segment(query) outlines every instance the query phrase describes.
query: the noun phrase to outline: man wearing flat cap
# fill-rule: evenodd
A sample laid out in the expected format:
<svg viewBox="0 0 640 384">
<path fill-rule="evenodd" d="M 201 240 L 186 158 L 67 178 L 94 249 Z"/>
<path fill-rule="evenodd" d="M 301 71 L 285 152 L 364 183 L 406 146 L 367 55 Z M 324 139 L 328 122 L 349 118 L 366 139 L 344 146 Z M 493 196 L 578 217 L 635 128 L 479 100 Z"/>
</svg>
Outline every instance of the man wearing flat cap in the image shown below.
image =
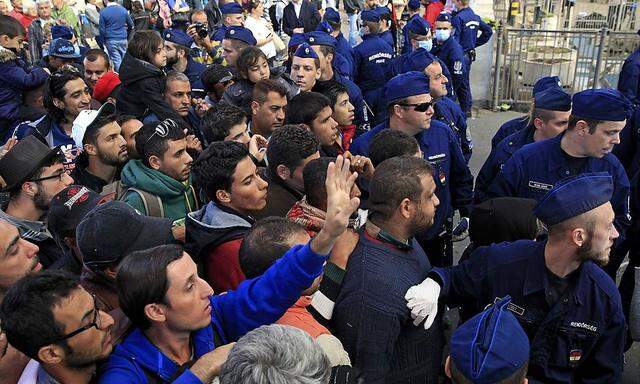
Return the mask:
<svg viewBox="0 0 640 384">
<path fill-rule="evenodd" d="M 480 170 L 477 177 L 474 192 L 474 201 L 479 203 L 484 200 L 484 193 L 498 173 L 515 152 L 527 144 L 538 142 L 555 137 L 566 130 L 571 112 L 571 97 L 561 88 L 554 87 L 546 91 L 536 94 L 527 127 L 510 135 L 504 139 L 493 149 Z"/>
<path fill-rule="evenodd" d="M 569 177 L 591 172 L 606 172 L 611 176 L 614 187 L 611 202 L 616 217 L 614 224 L 620 235 L 612 254 L 612 262 L 605 268 L 613 280 L 626 252 L 623 242 L 627 229 L 630 225 L 628 204 L 630 184 L 624 169 L 620 162 L 611 152 L 614 146 L 620 143 L 620 134 L 630 113 L 630 102 L 619 92 L 612 89 L 590 89 L 574 94 L 572 101 L 572 110 L 566 131 L 554 138 L 526 145 L 514 153 L 494 179 L 487 189 L 485 198 L 504 197 L 532 198 L 538 201 L 558 182 Z"/>
<path fill-rule="evenodd" d="M 621 381 L 626 327 L 619 294 L 613 281 L 599 266 L 607 263 L 614 241 L 620 235 L 613 224 L 615 217 L 611 201 L 614 190 L 613 178 L 605 172 L 583 174 L 558 183 L 540 200 L 534 209 L 534 215 L 547 227 L 548 239 L 543 241 L 523 240 L 478 248 L 469 259 L 454 267 L 433 269 L 422 283 L 409 289 L 405 295 L 416 326 L 426 319 L 424 326 L 428 329 L 437 313 L 439 299 L 453 305 L 465 299 L 473 299 L 482 304 L 493 304 L 508 295 L 513 299 L 506 308 L 515 316 L 527 335 L 531 345 L 528 377 L 538 382 L 569 383 L 617 383 Z M 456 348 L 452 343 L 452 353 Z"/>
<path fill-rule="evenodd" d="M 436 191 L 440 204 L 435 214 L 434 224 L 427 230 L 416 237 L 428 256 L 431 264 L 437 266 L 449 266 L 453 264 L 450 234 L 452 233 L 454 210 L 459 210 L 461 217 L 467 218 L 472 198 L 472 189 L 473 179 L 462 152 L 458 138 L 453 131 L 443 123 L 434 119 L 433 99 L 430 93 L 429 78 L 423 72 L 408 72 L 390 79 L 383 91 L 387 98 L 386 102 L 389 119 L 361 135 L 352 142 L 350 149 L 351 154 L 368 156 L 370 143 L 377 133 L 385 129 L 391 129 L 401 131 L 415 138 L 418 142 L 423 155 L 435 168 L 434 180 L 437 186 Z"/>
</svg>

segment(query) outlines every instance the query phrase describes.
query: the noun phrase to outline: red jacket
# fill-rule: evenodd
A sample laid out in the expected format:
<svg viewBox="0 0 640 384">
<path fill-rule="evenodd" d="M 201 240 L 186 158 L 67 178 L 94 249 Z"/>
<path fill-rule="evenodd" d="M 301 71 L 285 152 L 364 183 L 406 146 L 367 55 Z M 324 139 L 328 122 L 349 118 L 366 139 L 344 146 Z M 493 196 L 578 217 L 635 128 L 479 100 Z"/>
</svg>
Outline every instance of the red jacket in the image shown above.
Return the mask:
<svg viewBox="0 0 640 384">
<path fill-rule="evenodd" d="M 210 250 L 205 262 L 205 279 L 212 287 L 216 294 L 230 290 L 235 290 L 240 283 L 246 279 L 241 269 L 239 262 L 239 251 L 243 238 L 238 238 L 225 242 Z"/>
</svg>

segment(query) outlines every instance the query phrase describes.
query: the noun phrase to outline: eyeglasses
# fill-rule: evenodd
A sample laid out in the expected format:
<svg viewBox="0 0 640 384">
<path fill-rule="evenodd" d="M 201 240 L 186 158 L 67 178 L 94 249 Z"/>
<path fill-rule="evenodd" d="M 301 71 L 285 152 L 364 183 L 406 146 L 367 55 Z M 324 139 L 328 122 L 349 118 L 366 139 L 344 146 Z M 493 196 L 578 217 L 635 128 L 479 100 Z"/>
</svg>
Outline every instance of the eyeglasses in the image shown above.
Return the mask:
<svg viewBox="0 0 640 384">
<path fill-rule="evenodd" d="M 158 123 L 155 128 L 153 134 L 144 142 L 147 143 L 156 135 L 162 138 L 166 137 L 169 133 L 170 128 L 179 128 L 178 124 L 173 120 L 171 119 L 166 119 L 163 121 Z"/>
<path fill-rule="evenodd" d="M 53 175 L 48 176 L 30 180 L 32 182 L 40 182 L 48 180 L 56 179 L 57 177 L 62 183 L 64 176 L 69 174 L 69 171 L 65 169 L 60 172 Z"/>
<path fill-rule="evenodd" d="M 397 104 L 404 107 L 414 107 L 415 112 L 424 112 L 428 111 L 429 108 L 433 108 L 434 102 L 423 102 L 425 103 L 413 104 Z"/>
<path fill-rule="evenodd" d="M 94 327 L 99 330 L 101 327 L 101 317 L 99 314 L 100 310 L 99 310 L 97 302 L 95 296 L 91 295 L 93 299 L 94 303 L 94 316 L 92 322 L 73 331 L 63 336 L 55 341 L 61 341 L 66 340 Z"/>
</svg>

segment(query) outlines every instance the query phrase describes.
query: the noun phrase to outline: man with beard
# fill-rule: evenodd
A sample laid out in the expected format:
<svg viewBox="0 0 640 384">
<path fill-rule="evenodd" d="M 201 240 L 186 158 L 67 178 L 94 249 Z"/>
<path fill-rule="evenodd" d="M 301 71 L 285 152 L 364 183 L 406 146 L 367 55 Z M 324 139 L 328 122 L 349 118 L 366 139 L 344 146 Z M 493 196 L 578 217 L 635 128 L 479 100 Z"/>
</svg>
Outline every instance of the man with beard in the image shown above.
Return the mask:
<svg viewBox="0 0 640 384">
<path fill-rule="evenodd" d="M 190 169 L 193 159 L 187 152 L 187 138 L 182 128 L 174 121 L 170 119 L 143 125 L 136 137 L 136 149 L 141 159 L 128 161 L 121 174 L 122 183 L 126 190 L 122 199 L 137 210 L 149 216 L 171 218 L 175 220 L 184 219 L 188 213 L 198 209 L 197 193 L 191 183 Z"/>
<path fill-rule="evenodd" d="M 1 303 L 8 289 L 23 277 L 41 270 L 43 266 L 39 263 L 38 254 L 38 247 L 20 236 L 19 229 L 4 219 L 0 219 L 0 303 Z M 8 345 L 4 332 L 0 328 L 0 377 L 5 381 L 9 383 L 13 383 L 17 382 L 23 369 L 30 359 L 15 349 L 12 345 Z"/>
<path fill-rule="evenodd" d="M 17 349 L 32 359 L 24 370 L 20 382 L 89 384 L 94 374 L 97 362 L 108 357 L 113 348 L 110 332 L 114 322 L 112 317 L 98 308 L 95 298 L 80 286 L 78 280 L 61 271 L 46 271 L 41 274 L 25 277 L 12 286 L 7 293 L 0 307 L 0 318 L 8 340 Z"/>
<path fill-rule="evenodd" d="M 206 69 L 205 65 L 194 61 L 190 54 L 190 48 L 193 43 L 193 39 L 187 35 L 184 31 L 177 29 L 166 29 L 163 34 L 163 38 L 165 41 L 164 49 L 167 54 L 167 70 L 177 71 L 186 75 L 191 85 L 192 91 L 200 94 L 204 94 L 204 87 L 200 78 L 202 73 Z"/>
<path fill-rule="evenodd" d="M 534 214 L 548 229 L 548 239 L 543 241 L 523 240 L 478 248 L 469 259 L 454 267 L 433 269 L 422 283 L 408 290 L 406 298 L 417 326 L 426 318 L 425 328 L 429 328 L 438 311 L 438 299 L 454 304 L 466 299 L 476 300 L 483 305 L 490 304 L 508 295 L 513 299 L 509 307 L 529 338 L 531 347 L 528 376 L 538 382 L 621 382 L 626 328 L 620 297 L 614 283 L 598 265 L 607 265 L 613 244 L 619 233 L 614 225 L 615 216 L 611 202 L 614 192 L 613 178 L 605 172 L 583 174 L 558 183 L 540 201 L 534 209 Z"/>
<path fill-rule="evenodd" d="M 430 330 L 414 327 L 402 294 L 414 284 L 423 281 L 432 266 L 422 248 L 414 239 L 415 235 L 428 229 L 433 223 L 439 200 L 435 193 L 434 168 L 424 159 L 408 156 L 386 159 L 376 168 L 370 187 L 368 220 L 355 248 L 349 257 L 349 262 L 335 306 L 332 323 L 335 335 L 340 339 L 352 360 L 353 366 L 360 369 L 367 383 L 393 383 L 436 382 L 439 370 L 444 340 L 440 321 Z"/>
<path fill-rule="evenodd" d="M 120 115 L 117 120 L 118 125 L 122 128 L 122 135 L 126 142 L 126 147 L 129 159 L 138 159 L 139 156 L 136 150 L 136 136 L 143 124 L 140 120 L 131 115 Z"/>
<path fill-rule="evenodd" d="M 61 162 L 61 154 L 59 148 L 51 149 L 34 137 L 29 136 L 17 143 L 0 161 L 0 175 L 6 184 L 2 192 L 9 192 L 9 200 L 0 211 L 0 217 L 17 227 L 20 231 L 21 237 L 37 245 L 40 249 L 40 257 L 42 264 L 46 267 L 51 267 L 57 261 L 62 259 L 63 251 L 55 242 L 47 228 L 45 221 L 48 208 L 53 197 L 73 182 Z"/>
<path fill-rule="evenodd" d="M 279 128 L 283 125 L 285 117 L 285 112 L 287 105 L 287 90 L 283 85 L 274 80 L 268 79 L 257 82 L 253 88 L 251 105 L 251 119 L 248 124 L 251 134 L 257 134 L 262 136 L 268 140 L 275 129 Z"/>
<path fill-rule="evenodd" d="M 76 184 L 85 186 L 100 194 L 106 185 L 119 180 L 119 172 L 121 168 L 128 159 L 128 155 L 126 147 L 126 142 L 121 132 L 121 128 L 116 121 L 115 105 L 111 103 L 106 103 L 97 111 L 82 111 L 75 120 L 73 126 L 73 135 L 78 147 L 83 148 L 83 152 L 78 158 L 72 176 Z"/>
</svg>

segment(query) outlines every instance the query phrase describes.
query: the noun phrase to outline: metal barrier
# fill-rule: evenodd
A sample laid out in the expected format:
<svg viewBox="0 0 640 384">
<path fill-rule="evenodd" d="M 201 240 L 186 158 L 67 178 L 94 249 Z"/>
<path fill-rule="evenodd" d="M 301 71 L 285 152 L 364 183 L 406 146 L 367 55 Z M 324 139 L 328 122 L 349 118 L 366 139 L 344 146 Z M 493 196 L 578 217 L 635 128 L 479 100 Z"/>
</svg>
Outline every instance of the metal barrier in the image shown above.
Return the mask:
<svg viewBox="0 0 640 384">
<path fill-rule="evenodd" d="M 497 46 L 494 71 L 492 100 L 494 108 L 501 103 L 507 103 L 519 107 L 528 108 L 532 95 L 533 84 L 540 78 L 546 76 L 558 76 L 564 89 L 571 94 L 589 88 L 616 87 L 622 64 L 627 56 L 640 46 L 640 39 L 635 32 L 612 32 L 605 27 L 598 30 L 550 30 L 505 28 L 501 22 L 496 32 L 496 42 Z"/>
</svg>

